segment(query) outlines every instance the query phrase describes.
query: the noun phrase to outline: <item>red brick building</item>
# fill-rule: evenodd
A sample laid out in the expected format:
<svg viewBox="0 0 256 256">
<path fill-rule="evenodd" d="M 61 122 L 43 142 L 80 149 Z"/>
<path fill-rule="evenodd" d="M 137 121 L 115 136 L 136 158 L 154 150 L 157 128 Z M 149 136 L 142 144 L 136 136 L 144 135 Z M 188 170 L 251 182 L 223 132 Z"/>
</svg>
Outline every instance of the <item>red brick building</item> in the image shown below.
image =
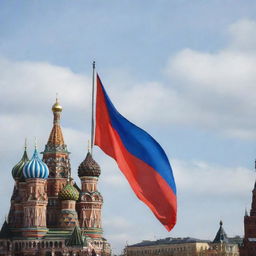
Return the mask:
<svg viewBox="0 0 256 256">
<path fill-rule="evenodd" d="M 249 215 L 246 210 L 244 220 L 244 237 L 242 246 L 240 248 L 240 256 L 255 256 L 256 254 L 256 184 L 255 182 L 254 188 L 252 192 L 252 201 L 250 213 Z"/>
</svg>

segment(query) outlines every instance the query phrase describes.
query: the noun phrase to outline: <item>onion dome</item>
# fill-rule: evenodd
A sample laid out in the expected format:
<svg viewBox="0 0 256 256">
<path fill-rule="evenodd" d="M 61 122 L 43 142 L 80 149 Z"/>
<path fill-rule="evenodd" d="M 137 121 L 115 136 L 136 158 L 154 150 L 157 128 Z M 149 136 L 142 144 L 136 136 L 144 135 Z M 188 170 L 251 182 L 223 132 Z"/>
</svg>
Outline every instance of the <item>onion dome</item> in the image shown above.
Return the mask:
<svg viewBox="0 0 256 256">
<path fill-rule="evenodd" d="M 35 149 L 34 153 L 30 161 L 25 164 L 23 168 L 23 174 L 26 179 L 33 178 L 39 178 L 44 179 L 48 178 L 49 172 L 48 166 L 40 159 L 38 153 L 37 149 Z"/>
<path fill-rule="evenodd" d="M 86 157 L 85 159 L 80 165 L 78 169 L 78 175 L 79 177 L 88 176 L 92 176 L 99 177 L 101 172 L 99 164 L 93 159 L 91 154 L 92 153 L 88 152 Z"/>
<path fill-rule="evenodd" d="M 56 98 L 56 102 L 55 103 L 52 107 L 52 111 L 55 112 L 62 112 L 62 107 L 59 103 L 58 98 Z"/>
<path fill-rule="evenodd" d="M 20 161 L 13 167 L 12 171 L 12 175 L 15 180 L 22 180 L 24 179 L 23 172 L 23 168 L 24 166 L 29 160 L 26 149 L 26 146 L 22 157 Z"/>
<path fill-rule="evenodd" d="M 59 192 L 59 196 L 58 194 L 60 200 L 72 200 L 77 201 L 79 198 L 79 193 L 77 189 L 69 182 L 68 183 L 65 187 L 64 185 L 63 189 Z"/>
</svg>

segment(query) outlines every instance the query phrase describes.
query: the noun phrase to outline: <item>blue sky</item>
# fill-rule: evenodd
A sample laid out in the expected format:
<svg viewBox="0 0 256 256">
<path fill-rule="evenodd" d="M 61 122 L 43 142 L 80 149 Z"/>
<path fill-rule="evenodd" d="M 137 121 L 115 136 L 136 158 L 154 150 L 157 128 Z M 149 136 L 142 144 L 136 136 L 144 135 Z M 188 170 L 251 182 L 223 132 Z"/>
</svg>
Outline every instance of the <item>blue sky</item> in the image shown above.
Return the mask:
<svg viewBox="0 0 256 256">
<path fill-rule="evenodd" d="M 130 70 L 142 79 L 145 79 L 144 74 L 159 75 L 159 67 L 164 66 L 166 62 L 166 57 L 183 48 L 190 48 L 210 51 L 214 51 L 225 44 L 225 30 L 228 25 L 241 18 L 253 18 L 255 14 L 254 9 L 255 5 L 254 1 L 230 1 L 163 1 L 110 1 L 106 2 L 100 1 L 22 1 L 1 1 L 0 19 L 1 33 L 1 53 L 8 57 L 21 60 L 38 60 L 69 67 L 76 72 L 88 72 L 90 67 L 85 63 L 90 63 L 92 59 L 98 60 L 100 66 L 110 68 L 122 67 Z"/>
<path fill-rule="evenodd" d="M 100 188 L 105 200 L 103 211 L 105 235 L 116 252 L 120 251 L 128 240 L 129 244 L 143 240 L 171 236 L 193 236 L 198 238 L 213 239 L 220 219 L 224 221 L 224 227 L 229 235 L 243 235 L 243 216 L 245 207 L 250 208 L 251 192 L 255 178 L 254 168 L 256 129 L 256 123 L 254 119 L 256 78 L 254 68 L 256 64 L 256 2 L 247 0 L 241 1 L 222 0 L 216 1 L 163 1 L 91 1 L 87 0 L 65 1 L 2 1 L 0 4 L 0 135 L 1 147 L 0 174 L 3 184 L 0 189 L 0 195 L 4 200 L 0 213 L 3 219 L 7 213 L 13 184 L 11 169 L 21 156 L 24 138 L 28 137 L 32 151 L 34 139 L 37 135 L 42 151 L 51 128 L 52 116 L 50 109 L 58 92 L 64 109 L 62 121 L 63 131 L 71 155 L 73 176 L 77 179 L 77 167 L 85 156 L 90 130 L 90 100 L 91 64 L 94 59 L 104 85 L 117 108 L 129 119 L 144 128 L 156 138 L 167 152 L 174 170 L 178 193 L 179 214 L 177 226 L 169 233 L 156 221 L 151 213 L 134 195 L 113 161 L 95 148 L 95 158 L 102 166 Z"/>
</svg>

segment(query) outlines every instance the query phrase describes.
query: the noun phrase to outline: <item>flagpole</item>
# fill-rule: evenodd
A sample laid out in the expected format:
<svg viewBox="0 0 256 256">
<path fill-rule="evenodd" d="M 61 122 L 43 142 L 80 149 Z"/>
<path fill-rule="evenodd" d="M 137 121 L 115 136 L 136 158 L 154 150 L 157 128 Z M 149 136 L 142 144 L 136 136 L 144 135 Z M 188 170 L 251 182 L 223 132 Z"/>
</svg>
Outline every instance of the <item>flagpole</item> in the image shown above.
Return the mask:
<svg viewBox="0 0 256 256">
<path fill-rule="evenodd" d="M 95 107 L 94 105 L 95 95 L 95 91 L 94 93 L 95 89 L 95 61 L 93 61 L 92 66 L 93 66 L 92 81 L 92 99 L 91 116 L 91 144 L 90 148 L 91 150 L 91 154 L 93 154 L 94 137 L 95 123 L 94 117 L 95 115 L 94 111 Z"/>
</svg>

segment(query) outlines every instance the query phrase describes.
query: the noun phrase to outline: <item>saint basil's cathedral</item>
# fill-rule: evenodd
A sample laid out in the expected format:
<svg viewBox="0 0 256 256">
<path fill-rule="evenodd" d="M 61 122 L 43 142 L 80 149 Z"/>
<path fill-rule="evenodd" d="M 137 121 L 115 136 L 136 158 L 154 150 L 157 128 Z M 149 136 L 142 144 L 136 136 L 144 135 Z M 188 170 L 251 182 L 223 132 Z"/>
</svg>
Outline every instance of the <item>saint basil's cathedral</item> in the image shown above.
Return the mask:
<svg viewBox="0 0 256 256">
<path fill-rule="evenodd" d="M 52 108 L 54 117 L 53 122 L 53 126 L 41 160 L 36 147 L 32 157 L 29 161 L 26 146 L 21 160 L 12 168 L 12 175 L 15 181 L 9 214 L 0 231 L 0 255 L 15 256 L 28 256 L 36 255 L 40 256 L 95 255 L 111 255 L 111 250 L 110 245 L 103 236 L 103 231 L 101 221 L 101 214 L 103 199 L 97 188 L 97 183 L 101 172 L 100 167 L 92 157 L 90 152 L 87 153 L 86 157 L 78 168 L 78 175 L 81 181 L 81 187 L 74 182 L 71 176 L 71 169 L 69 155 L 63 136 L 60 124 L 60 119 L 62 108 L 57 99 Z"/>
</svg>

